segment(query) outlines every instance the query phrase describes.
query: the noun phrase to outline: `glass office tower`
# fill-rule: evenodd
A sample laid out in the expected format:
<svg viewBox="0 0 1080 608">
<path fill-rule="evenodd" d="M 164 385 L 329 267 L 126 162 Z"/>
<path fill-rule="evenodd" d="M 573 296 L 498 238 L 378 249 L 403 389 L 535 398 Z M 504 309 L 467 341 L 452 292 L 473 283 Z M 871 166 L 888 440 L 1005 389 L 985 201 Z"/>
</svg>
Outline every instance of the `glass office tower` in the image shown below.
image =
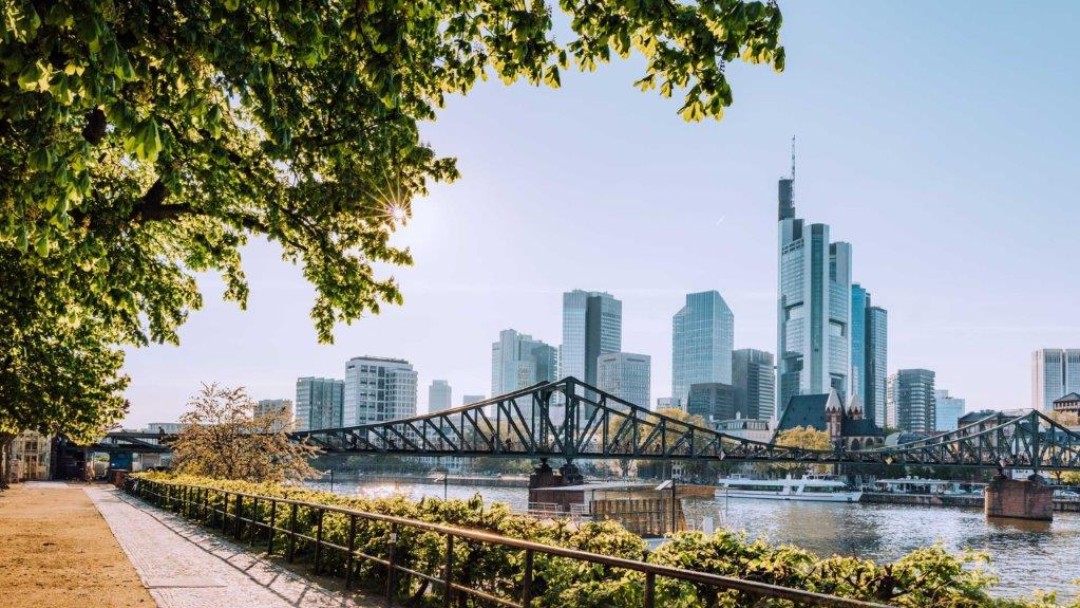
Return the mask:
<svg viewBox="0 0 1080 608">
<path fill-rule="evenodd" d="M 732 383 L 732 358 L 734 339 L 734 316 L 730 308 L 720 294 L 715 291 L 686 294 L 684 307 L 673 316 L 672 397 L 686 404 L 690 385 L 701 383 Z"/>
</svg>

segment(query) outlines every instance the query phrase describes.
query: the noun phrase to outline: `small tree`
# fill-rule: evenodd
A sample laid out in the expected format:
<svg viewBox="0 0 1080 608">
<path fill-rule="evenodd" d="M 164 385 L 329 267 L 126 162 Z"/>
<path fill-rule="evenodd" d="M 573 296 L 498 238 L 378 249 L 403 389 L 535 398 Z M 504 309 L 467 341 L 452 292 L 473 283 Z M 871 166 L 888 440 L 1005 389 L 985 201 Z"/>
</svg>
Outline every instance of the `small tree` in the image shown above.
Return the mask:
<svg viewBox="0 0 1080 608">
<path fill-rule="evenodd" d="M 180 418 L 184 426 L 173 446 L 176 469 L 182 473 L 226 479 L 253 481 L 294 481 L 316 476 L 318 472 L 307 462 L 316 454 L 316 448 L 307 444 L 291 441 L 285 431 L 290 425 L 285 412 L 273 412 L 263 416 L 252 417 L 254 404 L 243 387 L 233 389 L 211 384 L 204 386 L 189 402 L 189 411 Z"/>
</svg>

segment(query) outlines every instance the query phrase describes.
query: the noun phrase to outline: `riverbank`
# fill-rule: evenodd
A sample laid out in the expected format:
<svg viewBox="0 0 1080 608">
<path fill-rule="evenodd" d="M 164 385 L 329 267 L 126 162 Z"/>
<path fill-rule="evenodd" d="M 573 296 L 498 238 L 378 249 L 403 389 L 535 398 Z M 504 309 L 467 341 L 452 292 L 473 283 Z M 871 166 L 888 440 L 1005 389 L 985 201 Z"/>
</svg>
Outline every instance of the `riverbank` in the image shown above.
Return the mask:
<svg viewBox="0 0 1080 608">
<path fill-rule="evenodd" d="M 982 509 L 984 505 L 984 498 L 979 495 L 928 495 L 866 492 L 862 496 L 861 502 L 872 504 L 893 504 L 963 508 L 977 508 Z M 1069 512 L 1080 513 L 1080 501 L 1054 500 L 1053 507 L 1055 512 Z"/>
<path fill-rule="evenodd" d="M 375 474 L 335 473 L 333 478 L 326 476 L 318 479 L 310 480 L 306 483 L 327 484 L 331 483 L 340 484 L 397 483 L 426 484 L 443 483 L 441 475 L 409 475 Z M 526 477 L 450 476 L 444 482 L 449 485 L 460 486 L 475 486 L 488 487 L 527 488 L 530 480 Z"/>
<path fill-rule="evenodd" d="M 4 606 L 11 608 L 37 608 L 53 606 L 75 606 L 121 608 L 152 608 L 155 603 L 105 522 L 80 485 L 71 485 L 55 482 L 29 482 L 15 485 L 0 494 L 0 585 L 3 590 Z"/>
</svg>

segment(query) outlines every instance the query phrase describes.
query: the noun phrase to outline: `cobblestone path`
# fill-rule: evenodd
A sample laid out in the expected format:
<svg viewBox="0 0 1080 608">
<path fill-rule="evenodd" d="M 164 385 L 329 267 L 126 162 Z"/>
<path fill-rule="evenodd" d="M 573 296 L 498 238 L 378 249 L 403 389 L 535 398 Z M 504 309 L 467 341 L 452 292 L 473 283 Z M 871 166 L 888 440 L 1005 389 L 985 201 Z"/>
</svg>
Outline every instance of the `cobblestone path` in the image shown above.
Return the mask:
<svg viewBox="0 0 1080 608">
<path fill-rule="evenodd" d="M 155 508 L 111 488 L 89 487 L 85 491 L 104 518 L 159 608 L 372 608 L 381 607 L 382 603 L 356 594 L 333 591 L 261 558 L 247 548 L 222 539 L 168 512 Z"/>
</svg>

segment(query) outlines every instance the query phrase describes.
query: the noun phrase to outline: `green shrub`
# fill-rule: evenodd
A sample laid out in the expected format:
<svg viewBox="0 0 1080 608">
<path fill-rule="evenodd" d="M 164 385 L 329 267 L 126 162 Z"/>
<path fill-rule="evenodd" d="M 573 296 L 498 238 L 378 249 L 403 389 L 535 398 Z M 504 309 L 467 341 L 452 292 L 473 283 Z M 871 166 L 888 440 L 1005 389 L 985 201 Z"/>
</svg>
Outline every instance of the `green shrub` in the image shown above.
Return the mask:
<svg viewBox="0 0 1080 608">
<path fill-rule="evenodd" d="M 470 500 L 409 499 L 399 496 L 378 499 L 344 496 L 293 485 L 217 480 L 192 476 L 145 473 L 134 477 L 170 484 L 206 489 L 207 503 L 220 511 L 224 499 L 215 490 L 289 499 L 483 531 L 531 541 L 714 574 L 850 598 L 875 601 L 910 608 L 970 608 L 988 606 L 999 608 L 1039 608 L 1059 605 L 1054 594 L 1039 594 L 1029 600 L 992 599 L 988 591 L 998 580 L 987 570 L 988 556 L 977 553 L 954 554 L 937 545 L 919 549 L 888 565 L 837 555 L 824 559 L 792 545 L 776 546 L 722 529 L 709 536 L 699 532 L 680 532 L 649 555 L 643 540 L 612 521 L 585 523 L 575 527 L 564 521 L 546 522 L 512 512 L 503 504 L 485 505 L 479 493 Z M 567 608 L 608 608 L 643 605 L 644 575 L 539 553 L 534 556 L 533 589 L 534 605 Z M 523 588 L 524 552 L 506 547 L 454 539 L 454 582 L 500 597 L 520 598 Z M 753 598 L 745 593 L 661 577 L 657 579 L 657 607 L 684 608 L 788 607 L 794 604 L 785 600 Z M 441 578 L 447 555 L 446 537 L 410 527 L 398 528 L 394 562 L 407 568 Z M 355 550 L 382 559 L 388 554 L 391 524 L 357 517 Z M 395 574 L 396 595 L 405 605 L 420 607 L 440 605 L 441 586 Z M 359 559 L 352 579 L 361 586 L 382 592 L 386 587 L 386 567 L 374 562 Z M 348 546 L 349 516 L 327 512 L 323 517 L 322 539 L 341 546 Z M 320 558 L 321 571 L 340 576 L 345 574 L 346 559 L 342 551 L 324 550 Z M 297 532 L 315 538 L 319 518 L 315 509 L 297 507 Z M 266 500 L 256 506 L 247 500 L 243 517 L 268 522 L 271 514 Z M 315 543 L 304 541 L 296 543 L 294 557 L 299 560 L 311 560 Z M 222 522 L 219 515 L 204 517 L 197 507 L 186 514 L 220 529 Z M 291 511 L 281 504 L 274 518 L 277 528 L 287 527 Z M 268 542 L 266 530 L 248 531 L 243 537 Z M 284 552 L 286 537 L 279 532 L 274 539 L 276 552 Z M 469 600 L 455 603 L 460 608 L 475 605 Z"/>
</svg>

